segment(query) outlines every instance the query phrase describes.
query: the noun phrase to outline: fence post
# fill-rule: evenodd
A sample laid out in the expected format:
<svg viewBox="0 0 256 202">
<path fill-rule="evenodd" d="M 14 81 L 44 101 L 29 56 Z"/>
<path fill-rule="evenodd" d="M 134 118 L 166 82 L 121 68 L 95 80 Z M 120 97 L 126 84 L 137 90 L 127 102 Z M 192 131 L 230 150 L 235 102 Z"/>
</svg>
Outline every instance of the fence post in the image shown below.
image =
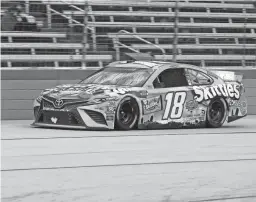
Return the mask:
<svg viewBox="0 0 256 202">
<path fill-rule="evenodd" d="M 84 20 L 83 25 L 84 23 L 83 30 L 83 50 L 82 57 L 83 55 L 82 60 L 82 67 L 83 69 L 86 68 L 86 61 L 87 47 L 88 39 L 87 41 L 88 33 L 88 29 L 87 31 L 88 27 L 87 28 L 88 24 L 88 4 L 87 0 L 85 0 L 84 9 Z"/>
<path fill-rule="evenodd" d="M 114 39 L 113 37 L 113 42 L 114 48 L 116 51 L 116 56 L 115 60 L 118 61 L 120 60 L 120 53 L 119 42 L 118 44 L 119 40 L 117 35 Z"/>
<path fill-rule="evenodd" d="M 247 24 L 247 18 L 245 15 L 244 19 L 243 30 L 244 31 L 243 36 L 243 54 L 242 65 L 244 69 L 246 66 L 246 56 L 245 58 L 246 54 L 246 36 L 247 30 L 246 32 Z M 245 8 L 243 8 L 243 11 L 245 11 Z"/>
<path fill-rule="evenodd" d="M 92 39 L 92 43 L 93 51 L 97 51 L 97 41 L 95 40 L 97 40 L 96 36 L 96 32 L 95 27 L 92 27 L 91 34 Z"/>
<path fill-rule="evenodd" d="M 25 13 L 28 14 L 29 14 L 29 0 L 26 0 L 25 3 Z"/>
<path fill-rule="evenodd" d="M 49 1 L 46 6 L 47 12 L 47 24 L 48 28 L 52 28 L 52 22 L 51 24 L 52 19 L 51 12 L 51 4 L 50 6 Z"/>
<path fill-rule="evenodd" d="M 179 11 L 178 4 L 179 0 L 176 0 L 175 5 L 175 15 L 174 30 L 174 34 L 173 49 L 173 62 L 176 62 L 177 56 L 177 51 L 178 35 L 178 20 L 179 22 L 178 15 Z"/>
</svg>

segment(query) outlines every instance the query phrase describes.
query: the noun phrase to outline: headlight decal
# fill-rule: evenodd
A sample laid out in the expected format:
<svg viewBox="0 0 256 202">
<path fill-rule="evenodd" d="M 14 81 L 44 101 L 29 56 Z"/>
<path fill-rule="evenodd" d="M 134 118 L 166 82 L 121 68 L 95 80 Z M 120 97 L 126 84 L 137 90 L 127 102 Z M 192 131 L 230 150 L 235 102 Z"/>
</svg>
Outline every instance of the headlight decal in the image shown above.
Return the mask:
<svg viewBox="0 0 256 202">
<path fill-rule="evenodd" d="M 42 99 L 42 98 L 41 94 L 40 96 L 36 98 L 36 101 L 40 103 Z"/>
</svg>

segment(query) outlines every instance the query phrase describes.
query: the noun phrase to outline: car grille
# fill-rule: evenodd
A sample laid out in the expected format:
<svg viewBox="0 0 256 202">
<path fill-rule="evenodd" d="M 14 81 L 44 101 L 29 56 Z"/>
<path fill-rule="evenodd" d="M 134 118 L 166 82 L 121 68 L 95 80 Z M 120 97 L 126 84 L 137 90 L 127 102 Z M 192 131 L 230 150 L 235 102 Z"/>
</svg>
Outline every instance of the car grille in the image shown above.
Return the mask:
<svg viewBox="0 0 256 202">
<path fill-rule="evenodd" d="M 78 112 L 60 111 L 41 111 L 41 116 L 40 116 L 38 121 L 41 122 L 49 124 L 64 125 L 82 126 L 84 126 L 84 124 Z"/>
<path fill-rule="evenodd" d="M 75 109 L 80 106 L 87 104 L 87 101 L 82 101 L 78 102 L 78 101 L 71 102 L 70 100 L 68 101 L 65 100 L 66 103 L 61 107 L 60 108 L 56 108 L 52 102 L 45 99 L 42 100 L 43 106 L 44 108 L 57 109 L 64 109 L 68 111 L 73 110 L 71 109 Z"/>
<path fill-rule="evenodd" d="M 106 121 L 102 113 L 101 113 L 94 111 L 89 110 L 85 110 L 85 112 L 89 115 L 91 119 L 95 121 L 97 123 L 107 125 Z"/>
</svg>

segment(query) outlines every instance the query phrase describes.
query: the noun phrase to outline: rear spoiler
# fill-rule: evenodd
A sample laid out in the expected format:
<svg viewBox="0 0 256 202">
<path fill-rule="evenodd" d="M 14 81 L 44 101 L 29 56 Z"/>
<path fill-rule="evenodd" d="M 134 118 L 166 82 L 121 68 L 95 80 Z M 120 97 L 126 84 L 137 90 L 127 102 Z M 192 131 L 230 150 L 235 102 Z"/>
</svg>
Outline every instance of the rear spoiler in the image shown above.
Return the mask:
<svg viewBox="0 0 256 202">
<path fill-rule="evenodd" d="M 231 71 L 211 71 L 214 73 L 226 82 L 237 82 L 241 83 L 243 78 L 243 74 Z"/>
</svg>

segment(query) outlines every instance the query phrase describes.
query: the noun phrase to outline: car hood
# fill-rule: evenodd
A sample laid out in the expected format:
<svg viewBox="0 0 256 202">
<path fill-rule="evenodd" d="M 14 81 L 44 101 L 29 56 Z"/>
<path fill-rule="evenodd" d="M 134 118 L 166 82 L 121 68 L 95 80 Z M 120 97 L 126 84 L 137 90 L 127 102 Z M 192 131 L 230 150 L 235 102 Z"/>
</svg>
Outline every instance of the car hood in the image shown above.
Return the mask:
<svg viewBox="0 0 256 202">
<path fill-rule="evenodd" d="M 50 89 L 45 89 L 42 94 L 43 96 L 47 97 L 51 97 L 57 99 L 88 99 L 92 97 L 112 96 L 116 96 L 125 94 L 134 91 L 132 92 L 137 92 L 143 90 L 143 88 L 137 87 L 127 87 L 107 85 L 89 84 L 63 84 L 65 85 L 60 85 Z"/>
</svg>

